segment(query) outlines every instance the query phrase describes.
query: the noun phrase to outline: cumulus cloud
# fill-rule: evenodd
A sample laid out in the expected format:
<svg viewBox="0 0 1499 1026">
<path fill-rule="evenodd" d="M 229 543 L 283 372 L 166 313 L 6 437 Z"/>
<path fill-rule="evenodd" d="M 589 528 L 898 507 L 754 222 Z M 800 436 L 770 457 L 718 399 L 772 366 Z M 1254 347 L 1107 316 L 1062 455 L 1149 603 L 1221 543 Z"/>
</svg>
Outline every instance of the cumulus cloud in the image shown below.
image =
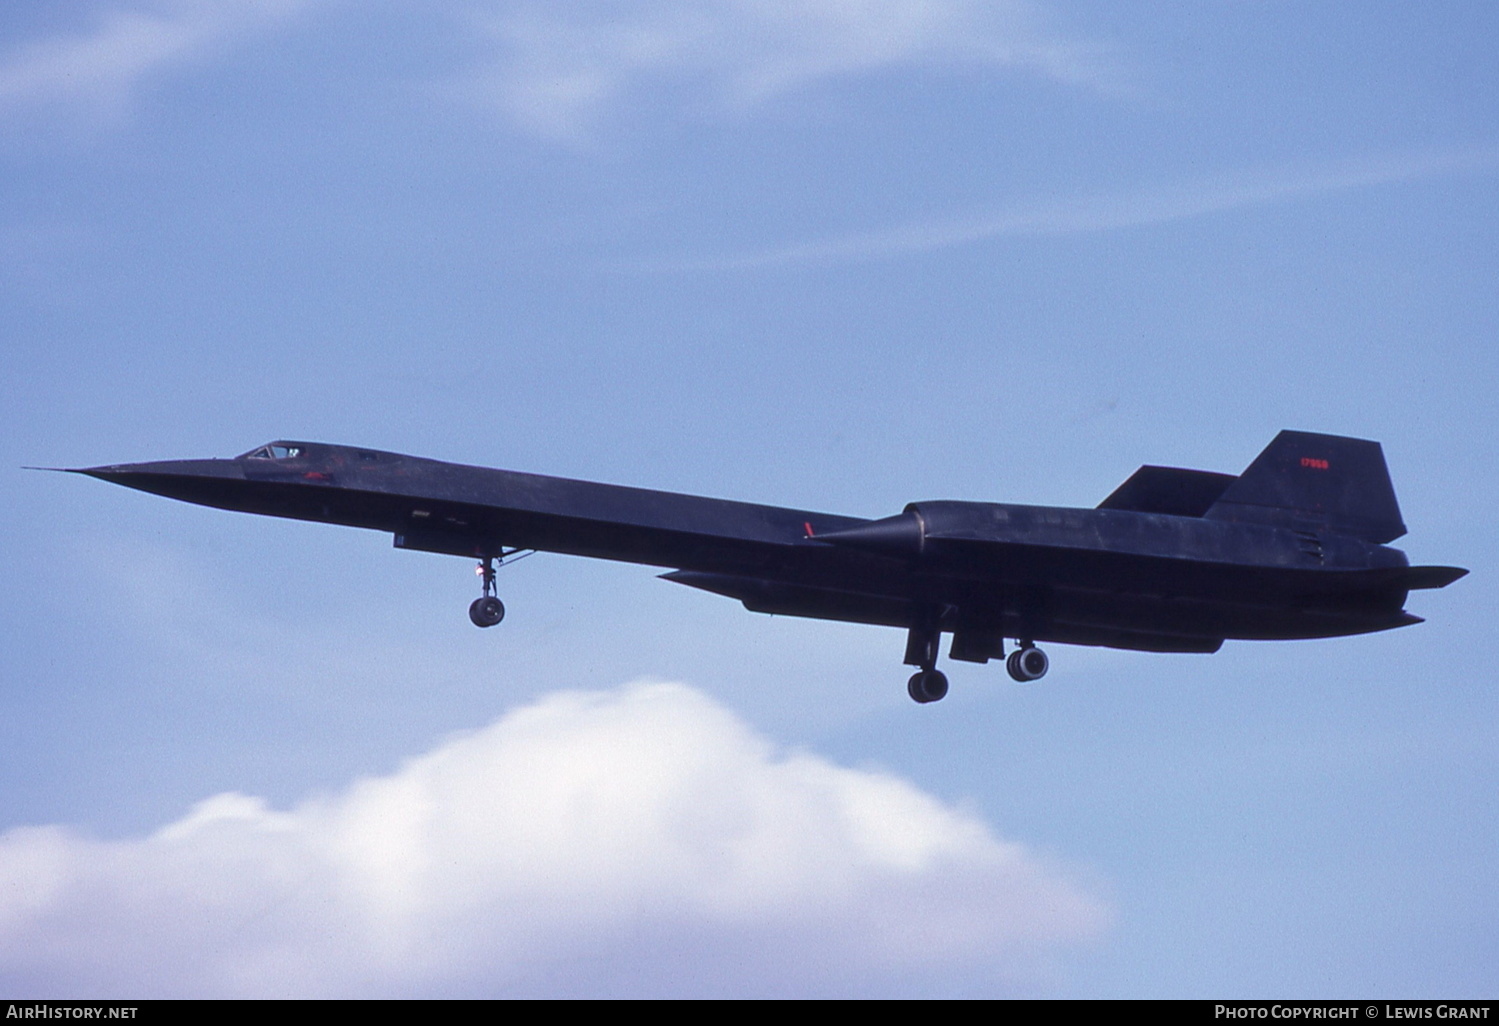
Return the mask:
<svg viewBox="0 0 1499 1026">
<path fill-rule="evenodd" d="M 106 6 L 86 29 L 33 40 L 0 54 L 0 110 L 62 102 L 103 115 L 118 115 L 126 110 L 143 84 L 156 75 L 215 53 L 234 38 L 280 20 L 301 6 L 302 0 L 148 0 L 131 4 Z"/>
<path fill-rule="evenodd" d="M 497 106 L 523 127 L 556 139 L 575 140 L 586 136 L 600 120 L 652 88 L 672 89 L 673 104 L 740 110 L 819 80 L 905 66 L 1012 67 L 1069 83 L 1098 83 L 1106 79 L 1098 48 L 1064 40 L 1046 29 L 1031 4 L 1018 0 L 642 0 L 626 4 L 598 0 L 561 4 L 549 2 L 506 3 L 473 15 L 475 25 L 498 47 L 495 61 L 463 78 L 464 91 Z"/>
<path fill-rule="evenodd" d="M 1098 934 L 1107 919 L 1105 906 L 1062 872 L 993 833 L 983 822 L 886 773 L 840 767 L 811 754 L 779 751 L 723 707 L 681 684 L 637 684 L 610 693 L 557 693 L 473 733 L 451 739 L 393 772 L 281 811 L 244 794 L 218 794 L 150 837 L 104 842 L 58 826 L 16 828 L 0 837 L 0 987 L 13 994 L 168 996 L 774 994 L 917 993 L 967 980 L 965 992 L 1032 985 L 1061 949 Z"/>
</svg>

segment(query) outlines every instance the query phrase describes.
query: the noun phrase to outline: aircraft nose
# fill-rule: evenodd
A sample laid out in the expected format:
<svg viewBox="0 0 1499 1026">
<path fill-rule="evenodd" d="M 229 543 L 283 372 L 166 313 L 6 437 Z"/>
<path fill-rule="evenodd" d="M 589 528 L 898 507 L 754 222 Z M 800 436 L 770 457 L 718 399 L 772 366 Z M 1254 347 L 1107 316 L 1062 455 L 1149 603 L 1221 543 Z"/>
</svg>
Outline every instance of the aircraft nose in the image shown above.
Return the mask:
<svg viewBox="0 0 1499 1026">
<path fill-rule="evenodd" d="M 233 460 L 174 460 L 139 463 L 106 465 L 87 468 L 70 468 L 69 472 L 81 474 L 146 492 L 189 501 L 200 501 L 204 492 L 228 481 L 244 481 L 242 470 Z"/>
<path fill-rule="evenodd" d="M 67 472 L 80 474 L 111 482 L 120 482 L 129 478 L 132 474 L 140 472 L 140 468 L 147 468 L 155 465 L 150 463 L 128 464 L 108 465 L 86 468 L 69 468 Z"/>
<path fill-rule="evenodd" d="M 216 477 L 242 477 L 234 461 L 209 459 L 205 460 L 177 460 L 105 465 L 95 467 L 71 469 L 70 472 L 79 473 L 105 480 L 120 481 L 145 476 Z"/>
</svg>

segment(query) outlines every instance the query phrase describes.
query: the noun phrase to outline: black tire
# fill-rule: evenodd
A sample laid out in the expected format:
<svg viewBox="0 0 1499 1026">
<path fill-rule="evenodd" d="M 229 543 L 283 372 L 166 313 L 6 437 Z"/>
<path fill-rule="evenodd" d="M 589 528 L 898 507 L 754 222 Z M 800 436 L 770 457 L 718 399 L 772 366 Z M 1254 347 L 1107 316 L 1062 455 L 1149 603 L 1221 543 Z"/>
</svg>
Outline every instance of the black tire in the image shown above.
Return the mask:
<svg viewBox="0 0 1499 1026">
<path fill-rule="evenodd" d="M 474 625 L 483 628 L 492 627 L 503 620 L 505 613 L 504 605 L 498 598 L 491 596 L 486 596 L 475 600 L 469 607 L 469 617 Z"/>
<path fill-rule="evenodd" d="M 1034 647 L 1023 647 L 1012 652 L 1006 662 L 1007 671 L 1014 680 L 1021 683 L 1029 683 L 1044 677 L 1049 668 L 1049 659 L 1043 651 Z"/>
<path fill-rule="evenodd" d="M 928 670 L 916 673 L 908 680 L 908 694 L 915 701 L 921 704 L 925 704 L 941 700 L 948 692 L 949 685 L 945 674 L 937 670 Z"/>
</svg>

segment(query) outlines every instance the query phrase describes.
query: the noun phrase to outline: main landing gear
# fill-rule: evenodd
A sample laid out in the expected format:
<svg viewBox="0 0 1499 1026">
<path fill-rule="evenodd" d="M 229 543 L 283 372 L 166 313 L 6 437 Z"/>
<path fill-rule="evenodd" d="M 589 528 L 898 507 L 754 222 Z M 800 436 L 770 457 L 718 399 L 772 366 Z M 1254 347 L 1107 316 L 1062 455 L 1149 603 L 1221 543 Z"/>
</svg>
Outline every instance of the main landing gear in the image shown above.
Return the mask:
<svg viewBox="0 0 1499 1026">
<path fill-rule="evenodd" d="M 505 614 L 505 607 L 496 594 L 496 572 L 495 557 L 485 556 L 475 570 L 482 580 L 482 596 L 471 603 L 469 609 L 469 618 L 475 626 L 483 628 L 491 627 L 501 622 Z M 516 557 L 510 561 L 532 554 L 517 548 L 507 551 L 502 551 L 498 557 L 501 565 L 510 557 Z"/>
<path fill-rule="evenodd" d="M 914 622 L 909 630 L 904 663 L 919 667 L 919 671 L 910 678 L 908 684 L 908 695 L 918 703 L 924 704 L 941 700 L 948 693 L 948 681 L 944 673 L 936 669 L 941 633 L 934 614 L 927 613 Z"/>
<path fill-rule="evenodd" d="M 920 668 L 908 680 L 908 694 L 916 703 L 925 704 L 938 701 L 948 695 L 949 679 L 936 666 L 941 633 L 932 617 L 914 623 L 908 635 L 905 663 Z M 1007 671 L 1015 681 L 1025 683 L 1039 680 L 1049 670 L 1049 658 L 1031 640 L 1022 639 L 1006 660 Z M 1003 641 L 995 638 L 995 649 L 981 650 L 976 658 L 971 648 L 958 653 L 956 641 L 954 657 L 987 662 L 987 655 L 1003 656 Z"/>
</svg>

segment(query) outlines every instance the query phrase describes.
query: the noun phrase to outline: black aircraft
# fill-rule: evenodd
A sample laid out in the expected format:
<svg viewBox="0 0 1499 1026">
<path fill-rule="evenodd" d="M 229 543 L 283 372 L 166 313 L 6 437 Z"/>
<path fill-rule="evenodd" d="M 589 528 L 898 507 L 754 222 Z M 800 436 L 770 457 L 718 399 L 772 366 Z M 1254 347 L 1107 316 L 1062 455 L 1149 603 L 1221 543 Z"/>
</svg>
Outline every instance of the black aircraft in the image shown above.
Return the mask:
<svg viewBox="0 0 1499 1026">
<path fill-rule="evenodd" d="M 941 634 L 951 632 L 950 658 L 975 662 L 1005 658 L 1005 638 L 1018 639 L 1006 662 L 1009 674 L 1019 682 L 1042 678 L 1050 664 L 1038 640 L 1156 652 L 1215 653 L 1225 639 L 1306 639 L 1368 633 L 1422 622 L 1402 609 L 1409 590 L 1444 587 L 1468 571 L 1450 566 L 1410 566 L 1404 553 L 1386 545 L 1406 532 L 1378 442 L 1283 430 L 1241 475 L 1144 465 L 1093 510 L 957 501 L 913 502 L 899 515 L 873 520 L 460 465 L 387 452 L 317 443 L 277 441 L 233 458 L 103 466 L 73 471 L 140 490 L 213 507 L 391 532 L 396 547 L 478 558 L 483 586 L 468 615 L 481 628 L 500 623 L 505 609 L 495 593 L 496 564 L 529 551 L 555 552 L 672 568 L 665 579 L 740 600 L 748 610 L 906 628 L 905 663 L 919 668 L 907 685 L 910 696 L 922 704 L 944 698 L 949 684 L 937 665 Z"/>
</svg>

